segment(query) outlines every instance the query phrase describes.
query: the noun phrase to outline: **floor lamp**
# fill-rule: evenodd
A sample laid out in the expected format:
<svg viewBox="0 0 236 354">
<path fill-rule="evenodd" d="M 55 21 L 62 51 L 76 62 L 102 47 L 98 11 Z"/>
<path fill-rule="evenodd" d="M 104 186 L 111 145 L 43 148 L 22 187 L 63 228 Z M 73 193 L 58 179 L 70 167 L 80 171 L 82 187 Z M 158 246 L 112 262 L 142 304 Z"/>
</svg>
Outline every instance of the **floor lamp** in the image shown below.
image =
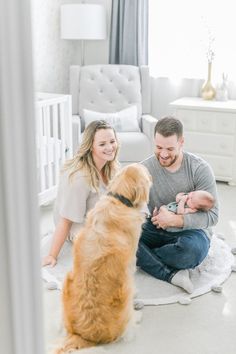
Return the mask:
<svg viewBox="0 0 236 354">
<path fill-rule="evenodd" d="M 77 40 L 81 40 L 81 65 L 84 65 L 84 40 L 101 40 L 106 39 L 106 15 L 104 6 L 97 4 L 86 4 L 83 3 L 79 4 L 65 4 L 61 6 L 61 38 L 64 39 Z"/>
</svg>

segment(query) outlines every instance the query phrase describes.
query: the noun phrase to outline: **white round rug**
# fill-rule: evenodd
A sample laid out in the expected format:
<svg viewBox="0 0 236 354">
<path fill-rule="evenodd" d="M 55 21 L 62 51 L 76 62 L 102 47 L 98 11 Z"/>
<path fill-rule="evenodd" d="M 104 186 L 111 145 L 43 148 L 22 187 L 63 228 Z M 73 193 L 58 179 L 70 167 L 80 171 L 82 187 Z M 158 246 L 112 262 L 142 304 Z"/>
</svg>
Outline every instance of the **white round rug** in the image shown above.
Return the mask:
<svg viewBox="0 0 236 354">
<path fill-rule="evenodd" d="M 146 305 L 158 305 L 178 302 L 183 303 L 189 303 L 184 299 L 190 299 L 199 296 L 216 288 L 220 291 L 220 285 L 230 276 L 235 260 L 230 248 L 222 239 L 214 235 L 211 240 L 211 244 L 208 255 L 202 263 L 193 270 L 190 270 L 190 277 L 195 289 L 192 294 L 189 294 L 180 288 L 166 282 L 153 278 L 141 270 L 136 273 L 137 301 L 142 301 Z"/>
<path fill-rule="evenodd" d="M 232 269 L 235 269 L 235 260 L 230 248 L 222 239 L 215 235 L 212 237 L 210 249 L 208 255 L 202 263 L 193 270 L 190 270 L 190 277 L 195 289 L 192 294 L 188 294 L 180 288 L 166 282 L 157 279 L 138 269 L 135 275 L 135 279 L 137 291 L 137 296 L 136 301 L 140 301 L 145 305 L 158 305 L 179 302 L 183 304 L 186 304 L 190 302 L 192 298 L 201 295 L 210 291 L 214 288 L 220 290 L 220 285 L 230 276 Z M 61 289 L 64 277 L 71 268 L 72 264 L 72 245 L 70 242 L 66 242 L 62 249 L 59 262 L 55 267 L 42 267 L 42 277 L 45 281 L 49 282 L 48 287 L 52 289 Z M 43 256 L 47 254 L 52 240 L 52 234 L 49 234 L 42 239 L 41 254 Z"/>
</svg>

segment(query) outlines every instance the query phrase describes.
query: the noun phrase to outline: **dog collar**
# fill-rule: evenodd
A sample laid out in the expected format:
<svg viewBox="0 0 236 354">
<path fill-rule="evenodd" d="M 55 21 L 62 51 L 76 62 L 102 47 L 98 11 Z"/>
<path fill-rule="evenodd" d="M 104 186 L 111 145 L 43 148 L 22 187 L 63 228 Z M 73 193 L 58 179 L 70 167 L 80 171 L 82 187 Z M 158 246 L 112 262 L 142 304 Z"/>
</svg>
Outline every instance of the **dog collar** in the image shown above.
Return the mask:
<svg viewBox="0 0 236 354">
<path fill-rule="evenodd" d="M 129 207 L 133 207 L 133 205 L 131 201 L 125 197 L 116 193 L 114 194 L 110 192 L 107 195 L 111 196 L 117 199 L 125 205 Z"/>
</svg>

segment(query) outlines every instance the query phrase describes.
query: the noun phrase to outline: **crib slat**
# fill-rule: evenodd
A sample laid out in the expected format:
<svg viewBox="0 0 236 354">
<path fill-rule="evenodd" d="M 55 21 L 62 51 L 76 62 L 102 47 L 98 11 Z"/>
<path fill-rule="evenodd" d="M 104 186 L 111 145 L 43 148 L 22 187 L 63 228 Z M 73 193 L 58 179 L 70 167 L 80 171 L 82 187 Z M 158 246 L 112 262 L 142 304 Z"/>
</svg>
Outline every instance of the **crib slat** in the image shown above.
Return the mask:
<svg viewBox="0 0 236 354">
<path fill-rule="evenodd" d="M 49 188 L 53 185 L 52 174 L 52 160 L 53 162 L 52 145 L 51 131 L 50 124 L 50 106 L 46 106 L 43 108 L 44 122 L 44 130 L 46 137 L 46 163 L 45 167 L 46 171 L 45 170 L 47 177 L 47 187 Z"/>
<path fill-rule="evenodd" d="M 59 104 L 60 118 L 60 130 L 61 148 L 61 160 L 62 164 L 64 164 L 66 156 L 65 155 L 65 138 L 66 134 L 65 129 L 65 111 L 64 102 L 63 102 Z"/>
<path fill-rule="evenodd" d="M 65 115 L 65 125 L 67 129 L 66 130 L 66 158 L 68 159 L 72 158 L 73 154 L 72 148 L 73 144 L 72 139 L 72 106 L 71 95 L 70 97 L 68 94 L 67 99 L 65 106 L 66 110 Z"/>
<path fill-rule="evenodd" d="M 43 112 L 41 108 L 40 107 L 37 111 L 36 117 L 37 123 L 37 134 L 38 138 L 37 140 L 39 145 L 38 145 L 39 165 L 40 185 L 40 190 L 41 192 L 45 190 L 46 186 L 46 183 L 44 169 L 44 165 L 45 161 L 44 160 L 44 156 L 43 151 L 44 147 L 43 130 Z"/>
<path fill-rule="evenodd" d="M 59 123 L 58 116 L 58 104 L 56 103 L 57 104 L 53 104 L 53 109 L 52 107 L 53 113 L 53 131 L 54 149 L 54 157 L 53 162 L 54 160 L 54 174 L 55 184 L 57 185 L 59 180 L 59 176 L 60 160 L 60 150 L 58 136 L 58 130 L 59 128 L 58 123 Z"/>
</svg>

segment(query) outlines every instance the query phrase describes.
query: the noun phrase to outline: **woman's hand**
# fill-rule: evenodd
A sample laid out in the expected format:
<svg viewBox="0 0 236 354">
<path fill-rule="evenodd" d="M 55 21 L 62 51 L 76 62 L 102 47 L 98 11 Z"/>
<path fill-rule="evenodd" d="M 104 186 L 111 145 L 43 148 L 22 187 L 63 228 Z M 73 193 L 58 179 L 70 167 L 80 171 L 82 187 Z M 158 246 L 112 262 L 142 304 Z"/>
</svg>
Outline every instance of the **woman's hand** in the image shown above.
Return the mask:
<svg viewBox="0 0 236 354">
<path fill-rule="evenodd" d="M 56 265 L 57 261 L 57 257 L 61 249 L 64 244 L 66 239 L 69 234 L 71 227 L 72 223 L 73 222 L 69 220 L 61 217 L 57 225 L 54 233 L 51 247 L 49 251 L 49 255 L 43 258 L 42 262 L 42 266 L 51 265 L 49 266 L 54 267 Z"/>
<path fill-rule="evenodd" d="M 54 267 L 56 265 L 57 261 L 57 259 L 51 255 L 47 255 L 49 256 L 44 257 L 42 261 L 42 266 L 44 266 L 51 265 L 49 266 Z"/>
</svg>

